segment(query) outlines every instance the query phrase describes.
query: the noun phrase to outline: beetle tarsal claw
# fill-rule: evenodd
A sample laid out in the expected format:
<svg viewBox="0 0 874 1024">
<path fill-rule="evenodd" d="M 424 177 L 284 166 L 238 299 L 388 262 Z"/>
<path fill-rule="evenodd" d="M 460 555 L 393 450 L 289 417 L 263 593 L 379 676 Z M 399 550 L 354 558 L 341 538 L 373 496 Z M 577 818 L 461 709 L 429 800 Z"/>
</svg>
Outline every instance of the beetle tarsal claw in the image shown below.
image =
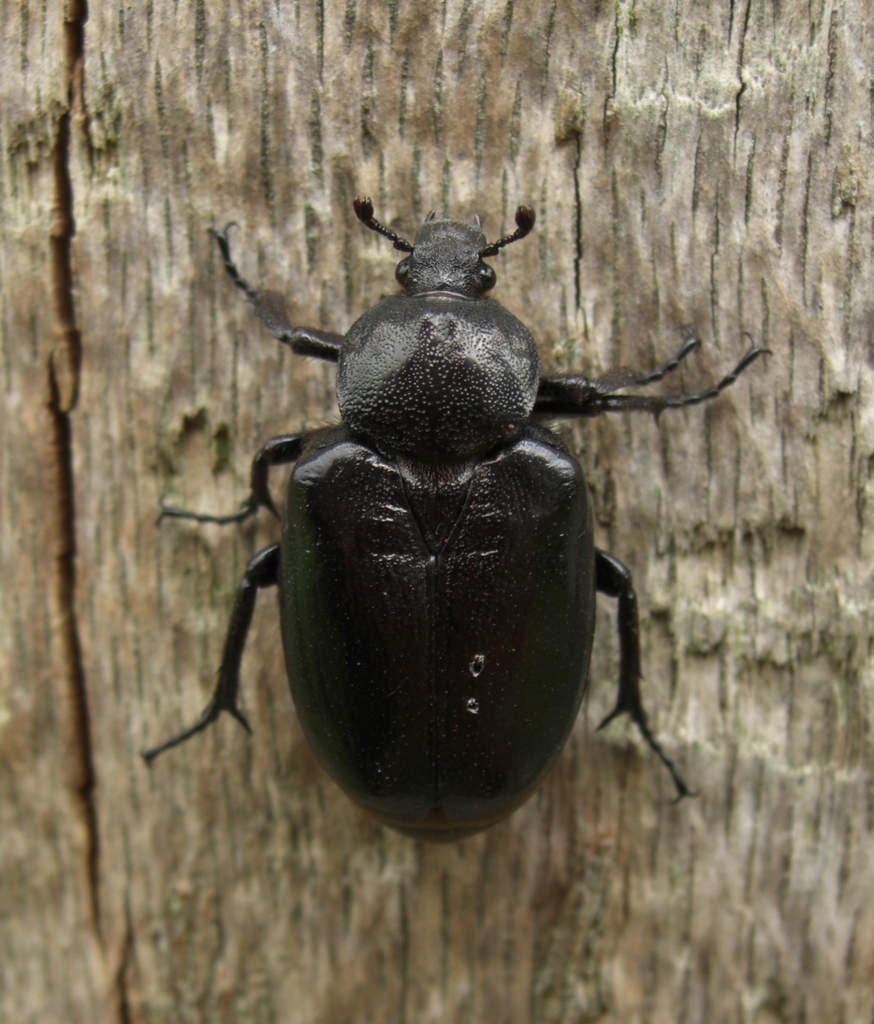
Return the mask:
<svg viewBox="0 0 874 1024">
<path fill-rule="evenodd" d="M 621 714 L 626 713 L 626 709 L 622 708 L 617 705 L 614 709 L 603 718 L 596 728 L 596 731 L 600 731 L 603 729 Z"/>
<path fill-rule="evenodd" d="M 244 728 L 250 735 L 254 733 L 248 721 L 238 707 L 233 706 L 221 709 L 228 711 Z"/>
<path fill-rule="evenodd" d="M 155 747 L 143 751 L 142 755 L 148 764 L 160 754 L 182 743 L 205 729 L 215 721 L 218 716 L 218 710 L 214 701 L 210 701 L 196 722 L 192 725 L 163 743 Z"/>
<path fill-rule="evenodd" d="M 648 745 L 659 758 L 671 775 L 677 792 L 675 803 L 686 797 L 696 796 L 698 793 L 691 791 L 677 769 L 673 761 L 665 752 L 650 730 L 645 713 L 638 702 L 638 708 L 628 707 L 617 704 L 614 708 L 599 724 L 596 731 L 600 731 L 621 714 L 628 713 L 641 735 Z"/>
</svg>

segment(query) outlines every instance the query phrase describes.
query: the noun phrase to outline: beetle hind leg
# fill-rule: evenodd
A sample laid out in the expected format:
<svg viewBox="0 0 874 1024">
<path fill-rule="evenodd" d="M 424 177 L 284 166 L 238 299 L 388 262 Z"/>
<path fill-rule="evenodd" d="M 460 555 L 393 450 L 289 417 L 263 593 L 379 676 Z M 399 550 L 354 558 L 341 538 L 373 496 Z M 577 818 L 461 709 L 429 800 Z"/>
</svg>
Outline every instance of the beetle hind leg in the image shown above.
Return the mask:
<svg viewBox="0 0 874 1024">
<path fill-rule="evenodd" d="M 249 724 L 237 705 L 240 667 L 247 634 L 252 619 L 258 590 L 278 584 L 280 545 L 273 544 L 256 554 L 249 562 L 237 590 L 215 689 L 204 711 L 195 723 L 161 744 L 143 751 L 142 755 L 148 763 L 161 753 L 185 741 L 215 722 L 222 711 L 227 711 L 241 723 L 247 731 L 252 732 Z"/>
<path fill-rule="evenodd" d="M 640 691 L 641 668 L 639 625 L 637 599 L 629 569 L 612 556 L 600 550 L 595 550 L 596 590 L 618 600 L 618 628 L 620 640 L 620 662 L 619 687 L 615 706 L 597 727 L 601 730 L 615 718 L 624 713 L 629 715 L 648 744 L 669 771 L 676 787 L 678 800 L 693 794 L 676 768 L 673 761 L 664 751 L 650 730 Z"/>
</svg>

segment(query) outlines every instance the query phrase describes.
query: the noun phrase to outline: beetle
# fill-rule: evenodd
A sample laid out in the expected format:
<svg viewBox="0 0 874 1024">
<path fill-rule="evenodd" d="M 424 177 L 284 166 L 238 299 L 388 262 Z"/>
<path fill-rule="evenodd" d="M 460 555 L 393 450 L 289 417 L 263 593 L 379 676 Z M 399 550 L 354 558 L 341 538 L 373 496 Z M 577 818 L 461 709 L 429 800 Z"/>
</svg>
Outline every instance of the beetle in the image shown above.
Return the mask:
<svg viewBox="0 0 874 1024">
<path fill-rule="evenodd" d="M 630 572 L 618 559 L 594 546 L 591 504 L 580 465 L 553 431 L 533 419 L 687 407 L 715 398 L 764 352 L 754 341 L 732 371 L 713 387 L 695 394 L 659 396 L 617 393 L 663 380 L 701 343 L 689 327 L 675 356 L 653 373 L 614 368 L 594 380 L 579 374 L 540 375 L 537 346 L 527 327 L 487 294 L 497 281 L 487 260 L 532 231 L 534 209 L 518 207 L 514 232 L 488 244 L 478 216 L 472 224 L 429 214 L 411 243 L 376 221 L 370 198 L 353 201 L 357 218 L 404 254 L 395 271 L 402 293 L 384 297 L 342 334 L 291 325 L 281 295 L 250 288 L 232 260 L 227 228 L 214 232 L 227 272 L 271 334 L 298 354 L 337 362 L 337 394 L 342 423 L 333 429 L 270 438 L 254 456 L 249 496 L 234 515 L 204 515 L 162 505 L 162 516 L 220 523 L 239 522 L 265 507 L 282 522 L 281 539 L 253 556 L 239 582 L 214 693 L 198 721 L 144 754 L 147 761 L 205 729 L 225 710 L 251 731 L 238 705 L 239 668 L 258 590 L 278 586 L 282 638 L 291 692 L 304 732 L 324 769 L 353 800 L 404 834 L 432 840 L 457 839 L 488 828 L 528 798 L 555 762 L 570 732 L 585 693 L 594 631 L 596 591 L 618 599 L 620 662 L 616 704 L 598 728 L 627 713 L 672 776 L 679 800 L 691 791 L 650 730 L 640 691 L 641 665 L 637 600 Z M 295 462 L 281 517 L 268 489 L 269 468 Z"/>
</svg>

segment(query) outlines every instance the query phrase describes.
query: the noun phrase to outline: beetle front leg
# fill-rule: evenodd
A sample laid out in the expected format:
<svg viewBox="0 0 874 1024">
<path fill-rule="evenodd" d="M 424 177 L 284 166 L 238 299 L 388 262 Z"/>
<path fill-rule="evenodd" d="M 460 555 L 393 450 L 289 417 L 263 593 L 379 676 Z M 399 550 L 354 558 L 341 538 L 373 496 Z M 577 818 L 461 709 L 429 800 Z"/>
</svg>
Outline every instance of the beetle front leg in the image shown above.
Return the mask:
<svg viewBox="0 0 874 1024">
<path fill-rule="evenodd" d="M 280 545 L 276 543 L 262 550 L 251 559 L 238 586 L 215 689 L 208 704 L 197 721 L 177 735 L 157 746 L 143 751 L 143 758 L 149 763 L 159 754 L 183 742 L 206 728 L 216 720 L 222 711 L 227 711 L 251 733 L 251 728 L 237 705 L 240 667 L 247 634 L 251 623 L 258 590 L 278 584 Z"/>
<path fill-rule="evenodd" d="M 269 490 L 268 481 L 270 467 L 294 462 L 299 458 L 306 436 L 301 434 L 279 435 L 268 440 L 257 452 L 252 463 L 250 477 L 250 494 L 242 503 L 238 512 L 225 515 L 214 515 L 191 512 L 177 507 L 165 506 L 162 499 L 158 522 L 165 518 L 182 518 L 204 523 L 226 524 L 243 521 L 255 513 L 262 506 L 267 508 L 276 518 L 280 518 Z"/>
<path fill-rule="evenodd" d="M 252 305 L 255 313 L 275 339 L 290 346 L 297 354 L 337 362 L 344 335 L 310 328 L 292 326 L 287 316 L 283 297 L 275 291 L 260 291 L 251 287 L 240 274 L 231 256 L 228 232 L 235 225 L 232 221 L 221 230 L 209 229 L 218 244 L 226 271 L 233 282 L 246 296 Z"/>
<path fill-rule="evenodd" d="M 640 690 L 641 668 L 639 624 L 637 600 L 630 572 L 627 567 L 611 555 L 595 549 L 596 590 L 608 596 L 618 598 L 618 628 L 620 643 L 620 662 L 619 687 L 615 707 L 599 725 L 599 730 L 623 713 L 629 714 L 643 737 L 669 770 L 677 790 L 678 800 L 692 794 L 674 764 L 651 733 Z"/>
<path fill-rule="evenodd" d="M 761 355 L 770 354 L 752 339 L 750 347 L 732 371 L 711 387 L 698 393 L 664 396 L 626 395 L 613 393 L 616 389 L 645 386 L 660 380 L 675 368 L 700 343 L 692 330 L 687 328 L 686 341 L 677 355 L 657 371 L 647 375 L 620 367 L 605 372 L 601 377 L 594 379 L 572 374 L 541 378 L 533 412 L 554 417 L 577 416 L 595 416 L 605 412 L 648 411 L 657 415 L 666 409 L 687 407 L 711 400 L 734 383 L 743 371 Z"/>
</svg>

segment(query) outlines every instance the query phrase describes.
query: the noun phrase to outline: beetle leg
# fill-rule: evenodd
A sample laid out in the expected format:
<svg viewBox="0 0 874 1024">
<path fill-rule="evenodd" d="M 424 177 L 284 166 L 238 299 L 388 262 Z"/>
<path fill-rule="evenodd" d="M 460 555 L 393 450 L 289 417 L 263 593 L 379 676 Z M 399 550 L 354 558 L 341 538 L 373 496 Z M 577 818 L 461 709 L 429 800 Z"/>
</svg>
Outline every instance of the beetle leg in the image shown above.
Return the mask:
<svg viewBox="0 0 874 1024">
<path fill-rule="evenodd" d="M 665 409 L 691 406 L 714 398 L 722 391 L 733 384 L 744 370 L 759 356 L 771 353 L 760 347 L 752 338 L 750 347 L 732 371 L 710 389 L 689 395 L 660 396 L 620 395 L 612 393 L 609 389 L 645 385 L 660 380 L 677 365 L 697 344 L 698 338 L 690 332 L 679 353 L 662 368 L 649 375 L 643 375 L 617 368 L 594 380 L 578 375 L 564 375 L 542 378 L 533 412 L 554 416 L 595 416 L 604 412 L 644 410 L 658 414 Z"/>
<path fill-rule="evenodd" d="M 251 507 L 253 513 L 260 506 L 266 506 L 276 518 L 280 518 L 269 490 L 268 484 L 269 470 L 271 466 L 287 464 L 295 461 L 299 458 L 305 438 L 299 433 L 272 437 L 259 449 L 252 462 L 250 478 L 250 494 L 244 504 Z"/>
<path fill-rule="evenodd" d="M 301 434 L 278 435 L 270 439 L 258 450 L 252 462 L 250 480 L 250 494 L 243 502 L 238 512 L 225 515 L 214 515 L 191 512 L 180 508 L 164 505 L 162 500 L 158 522 L 165 518 L 183 518 L 205 523 L 225 524 L 243 521 L 255 513 L 262 506 L 267 508 L 276 518 L 280 518 L 268 487 L 269 467 L 297 461 L 306 438 Z"/>
<path fill-rule="evenodd" d="M 210 229 L 218 244 L 226 271 L 235 285 L 243 292 L 251 303 L 256 314 L 274 338 L 291 347 L 297 354 L 314 357 L 336 362 L 344 336 L 336 333 L 301 327 L 293 327 L 289 321 L 282 296 L 275 291 L 259 291 L 251 287 L 240 274 L 231 256 L 228 233 L 235 225 L 232 221 L 221 230 Z"/>
<path fill-rule="evenodd" d="M 692 327 L 687 325 L 680 329 L 684 335 L 683 343 L 677 353 L 656 371 L 646 373 L 621 366 L 610 368 L 597 378 L 592 379 L 576 374 L 559 375 L 541 379 L 538 394 L 538 411 L 544 411 L 556 403 L 576 402 L 578 407 L 586 405 L 600 396 L 607 395 L 620 388 L 648 386 L 659 381 L 678 368 L 684 359 L 702 343 Z"/>
<path fill-rule="evenodd" d="M 677 790 L 677 800 L 692 794 L 670 758 L 664 751 L 650 730 L 640 691 L 641 667 L 639 625 L 637 599 L 630 572 L 627 567 L 610 554 L 595 549 L 596 591 L 618 599 L 618 627 L 620 642 L 620 662 L 619 687 L 615 707 L 597 727 L 602 729 L 615 718 L 624 713 L 629 714 L 643 737 L 669 770 Z"/>
<path fill-rule="evenodd" d="M 227 711 L 251 733 L 251 728 L 237 705 L 240 667 L 246 638 L 253 614 L 258 590 L 277 584 L 280 560 L 280 545 L 276 543 L 262 550 L 251 559 L 238 586 L 215 689 L 207 706 L 194 724 L 160 745 L 143 751 L 143 758 L 149 763 L 159 754 L 181 743 L 206 728 L 216 720 L 222 711 Z"/>
<path fill-rule="evenodd" d="M 600 394 L 608 394 L 620 388 L 631 387 L 644 387 L 660 381 L 677 369 L 686 357 L 701 345 L 701 341 L 690 324 L 680 328 L 683 335 L 683 343 L 675 355 L 657 370 L 647 373 L 622 366 L 610 368 L 592 382 Z"/>
</svg>

